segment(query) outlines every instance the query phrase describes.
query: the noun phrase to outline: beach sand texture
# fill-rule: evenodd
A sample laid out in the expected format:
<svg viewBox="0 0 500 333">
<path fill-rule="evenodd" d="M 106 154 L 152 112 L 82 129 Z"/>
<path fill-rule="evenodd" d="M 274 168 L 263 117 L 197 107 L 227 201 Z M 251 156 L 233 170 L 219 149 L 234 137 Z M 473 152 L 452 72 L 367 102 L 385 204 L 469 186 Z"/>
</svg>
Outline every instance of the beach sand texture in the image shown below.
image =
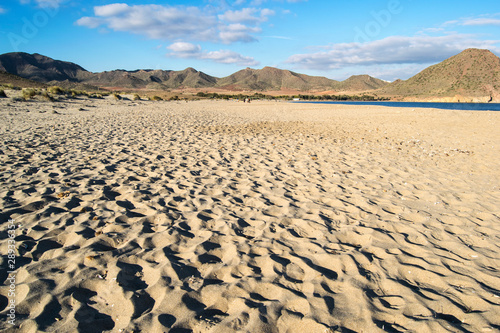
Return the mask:
<svg viewBox="0 0 500 333">
<path fill-rule="evenodd" d="M 16 328 L 7 323 L 7 229 L 1 228 L 0 329 L 9 332 L 462 332 L 496 332 L 500 331 L 500 113 L 266 102 L 245 103 L 229 101 L 170 102 L 77 100 L 62 102 L 13 102 L 0 99 L 1 224 L 12 218 L 17 226 L 16 293 Z"/>
</svg>

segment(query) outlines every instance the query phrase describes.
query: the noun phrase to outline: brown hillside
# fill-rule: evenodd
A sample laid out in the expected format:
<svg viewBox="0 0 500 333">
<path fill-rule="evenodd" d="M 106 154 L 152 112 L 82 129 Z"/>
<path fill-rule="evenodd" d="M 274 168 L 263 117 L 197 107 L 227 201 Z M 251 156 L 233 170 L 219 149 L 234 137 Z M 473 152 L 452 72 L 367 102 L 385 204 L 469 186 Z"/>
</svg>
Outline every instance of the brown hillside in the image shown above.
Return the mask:
<svg viewBox="0 0 500 333">
<path fill-rule="evenodd" d="M 358 75 L 341 82 L 318 76 L 311 76 L 271 67 L 265 67 L 261 69 L 245 69 L 223 78 L 217 78 L 191 68 L 180 71 L 164 70 L 138 70 L 134 71 L 116 70 L 97 73 L 90 72 L 75 63 L 56 60 L 42 55 L 18 52 L 0 55 L 0 69 L 27 79 L 54 85 L 75 88 L 80 86 L 85 87 L 106 87 L 116 89 L 152 89 L 159 90 L 192 88 L 196 89 L 211 88 L 227 90 L 274 91 L 318 92 L 323 91 L 348 92 L 373 90 L 384 86 L 385 82 L 366 75 Z"/>
<path fill-rule="evenodd" d="M 390 84 L 386 81 L 380 80 L 381 79 L 374 78 L 368 75 L 354 75 L 341 82 L 336 86 L 337 90 L 342 91 L 366 91 L 378 89 Z"/>
<path fill-rule="evenodd" d="M 264 91 L 269 90 L 292 89 L 302 91 L 331 89 L 338 81 L 332 80 L 322 77 L 311 76 L 300 74 L 287 70 L 283 70 L 271 67 L 265 67 L 261 70 L 248 68 L 237 72 L 227 77 L 217 80 L 217 87 L 231 87 L 232 89 L 251 90 Z"/>
<path fill-rule="evenodd" d="M 56 60 L 39 54 L 31 54 L 20 52 L 1 54 L 0 57 L 0 70 L 32 80 L 44 83 L 52 81 L 70 81 L 74 82 L 79 81 L 79 78 L 89 72 L 80 66 L 74 63 Z"/>
<path fill-rule="evenodd" d="M 140 70 L 134 71 L 116 70 L 107 72 L 95 73 L 84 78 L 82 81 L 88 84 L 92 84 L 100 86 L 108 86 L 128 88 L 138 88 L 163 89 L 189 87 L 196 88 L 209 87 L 215 85 L 216 78 L 209 76 L 192 68 L 188 68 L 181 71 L 151 70 Z"/>
<path fill-rule="evenodd" d="M 43 88 L 47 87 L 47 85 L 42 83 L 26 79 L 19 76 L 2 71 L 0 71 L 0 85 L 12 85 L 13 87 L 30 88 Z"/>
<path fill-rule="evenodd" d="M 486 98 L 487 100 L 497 99 L 500 94 L 500 58 L 488 50 L 476 49 L 467 49 L 459 54 L 426 69 L 416 75 L 405 81 L 399 80 L 380 90 L 379 93 L 404 97 L 431 98 L 461 96 L 469 98 Z"/>
</svg>

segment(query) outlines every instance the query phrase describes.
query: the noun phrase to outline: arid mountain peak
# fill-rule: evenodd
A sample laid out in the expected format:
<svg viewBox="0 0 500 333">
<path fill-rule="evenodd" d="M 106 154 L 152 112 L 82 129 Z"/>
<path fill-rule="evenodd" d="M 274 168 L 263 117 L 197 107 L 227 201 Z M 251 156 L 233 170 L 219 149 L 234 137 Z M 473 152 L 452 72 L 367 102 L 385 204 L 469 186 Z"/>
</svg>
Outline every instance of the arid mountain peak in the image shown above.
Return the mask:
<svg viewBox="0 0 500 333">
<path fill-rule="evenodd" d="M 410 96 L 424 99 L 433 97 L 441 98 L 457 96 L 478 97 L 489 97 L 493 98 L 500 94 L 500 58 L 488 50 L 480 49 L 468 49 L 460 53 L 447 59 L 442 62 L 427 68 L 416 75 L 405 81 L 396 81 L 387 87 L 380 90 L 380 92 L 385 94 L 406 97 Z"/>
</svg>

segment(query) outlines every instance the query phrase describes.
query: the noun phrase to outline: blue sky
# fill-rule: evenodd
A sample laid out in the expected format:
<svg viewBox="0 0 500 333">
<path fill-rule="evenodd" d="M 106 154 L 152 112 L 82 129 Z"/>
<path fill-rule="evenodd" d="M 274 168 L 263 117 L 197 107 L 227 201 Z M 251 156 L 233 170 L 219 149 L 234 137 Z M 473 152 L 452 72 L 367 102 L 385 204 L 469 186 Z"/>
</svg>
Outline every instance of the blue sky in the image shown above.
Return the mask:
<svg viewBox="0 0 500 333">
<path fill-rule="evenodd" d="M 327 0 L 205 0 L 175 1 L 151 0 L 147 1 L 45 0 L 3 0 L 0 4 L 0 53 L 19 51 L 42 54 L 56 59 L 74 62 L 93 72 L 117 69 L 153 69 L 180 70 L 191 67 L 217 77 L 223 77 L 247 67 L 258 68 L 269 66 L 341 80 L 353 75 L 366 74 L 386 80 L 407 79 L 427 67 L 471 47 L 489 49 L 500 56 L 500 2 L 496 0 L 459 1 L 443 0 Z"/>
</svg>

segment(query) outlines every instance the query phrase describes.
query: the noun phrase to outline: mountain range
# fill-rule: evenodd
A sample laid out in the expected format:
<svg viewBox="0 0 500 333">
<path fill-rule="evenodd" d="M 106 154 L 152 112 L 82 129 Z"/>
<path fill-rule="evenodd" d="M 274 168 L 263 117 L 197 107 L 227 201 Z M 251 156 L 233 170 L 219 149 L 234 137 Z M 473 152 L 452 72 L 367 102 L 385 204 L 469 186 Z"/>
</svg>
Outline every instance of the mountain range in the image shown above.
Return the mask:
<svg viewBox="0 0 500 333">
<path fill-rule="evenodd" d="M 217 88 L 235 91 L 249 90 L 254 91 L 264 91 L 288 89 L 299 91 L 322 91 L 326 90 L 359 91 L 371 90 L 385 86 L 388 82 L 365 75 L 352 77 L 342 82 L 322 77 L 299 74 L 291 71 L 268 67 L 261 69 L 255 69 L 247 68 L 223 78 L 217 78 L 191 68 L 180 71 L 143 69 L 133 71 L 117 70 L 95 73 L 88 71 L 74 63 L 57 60 L 38 54 L 31 54 L 19 52 L 0 54 L 0 70 L 28 79 L 48 84 L 70 85 L 75 84 L 83 84 L 109 88 L 148 89 L 157 90 L 187 88 Z"/>
<path fill-rule="evenodd" d="M 41 55 L 18 52 L 0 55 L 0 70 L 23 78 L 50 85 L 82 85 L 107 88 L 163 90 L 193 88 L 200 89 L 216 88 L 229 91 L 288 91 L 316 93 L 367 93 L 399 100 L 468 101 L 479 101 L 483 102 L 500 101 L 500 58 L 488 50 L 478 49 L 468 49 L 438 64 L 429 67 L 407 80 L 397 80 L 391 83 L 365 75 L 355 75 L 343 81 L 332 80 L 325 77 L 304 75 L 287 70 L 270 67 L 259 69 L 246 68 L 223 78 L 217 78 L 191 68 L 180 71 L 147 69 L 131 71 L 117 70 L 93 73 L 74 63 L 57 60 Z M 6 73 L 2 73 L 0 78 L 5 77 Z"/>
</svg>

